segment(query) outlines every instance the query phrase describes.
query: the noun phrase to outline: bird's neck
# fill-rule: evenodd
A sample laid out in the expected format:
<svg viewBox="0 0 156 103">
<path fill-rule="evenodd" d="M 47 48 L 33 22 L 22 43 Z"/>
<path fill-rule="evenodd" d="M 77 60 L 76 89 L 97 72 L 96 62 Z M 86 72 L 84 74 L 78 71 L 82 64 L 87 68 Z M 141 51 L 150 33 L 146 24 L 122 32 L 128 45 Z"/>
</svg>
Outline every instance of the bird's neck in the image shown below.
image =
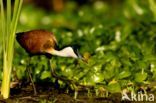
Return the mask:
<svg viewBox="0 0 156 103">
<path fill-rule="evenodd" d="M 64 57 L 70 57 L 69 53 L 66 51 L 65 52 L 62 48 L 62 50 L 53 50 L 52 53 L 54 55 Z"/>
<path fill-rule="evenodd" d="M 56 49 L 50 50 L 47 52 L 51 54 L 54 55 L 64 57 L 72 57 L 77 58 L 77 57 L 71 50 L 70 51 L 68 47 L 65 48 L 60 50 L 54 50 Z"/>
</svg>

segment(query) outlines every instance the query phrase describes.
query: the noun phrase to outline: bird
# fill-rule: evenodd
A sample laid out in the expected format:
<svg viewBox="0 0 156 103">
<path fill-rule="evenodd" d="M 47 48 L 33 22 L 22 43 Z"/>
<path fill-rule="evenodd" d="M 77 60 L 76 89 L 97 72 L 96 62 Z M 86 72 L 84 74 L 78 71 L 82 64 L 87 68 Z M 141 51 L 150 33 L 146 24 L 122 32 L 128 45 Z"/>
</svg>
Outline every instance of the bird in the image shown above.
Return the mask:
<svg viewBox="0 0 156 103">
<path fill-rule="evenodd" d="M 46 30 L 40 29 L 36 29 L 38 30 L 31 30 L 29 31 L 16 33 L 16 39 L 17 41 L 20 45 L 28 54 L 31 59 L 32 56 L 39 55 L 45 55 L 47 57 L 48 61 L 48 65 L 50 66 L 50 60 L 52 57 L 52 56 L 69 57 L 77 59 L 80 59 L 84 61 L 84 59 L 79 52 L 78 49 L 72 46 L 68 46 L 63 48 L 64 49 L 59 49 L 58 44 L 58 43 L 54 34 L 53 33 Z M 32 79 L 31 73 L 30 72 L 30 68 L 27 67 L 27 70 L 29 74 L 29 77 L 32 83 L 32 85 L 34 92 L 35 96 L 37 93 L 36 88 Z M 52 72 L 56 72 L 53 70 L 52 68 Z M 27 61 L 30 62 L 30 61 L 31 60 Z"/>
</svg>

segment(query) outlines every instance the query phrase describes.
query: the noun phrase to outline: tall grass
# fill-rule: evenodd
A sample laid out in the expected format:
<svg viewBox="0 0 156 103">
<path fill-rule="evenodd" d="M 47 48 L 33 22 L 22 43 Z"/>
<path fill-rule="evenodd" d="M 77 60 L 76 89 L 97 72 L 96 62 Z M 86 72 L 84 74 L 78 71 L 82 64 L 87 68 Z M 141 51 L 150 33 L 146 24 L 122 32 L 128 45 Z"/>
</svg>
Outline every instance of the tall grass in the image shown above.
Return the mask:
<svg viewBox="0 0 156 103">
<path fill-rule="evenodd" d="M 4 8 L 4 3 L 3 1 L 5 0 L 0 0 L 0 4 L 1 26 L 1 30 L 0 28 L 3 38 L 2 44 L 3 48 L 3 75 L 1 89 L 1 95 L 2 95 L 4 99 L 9 97 L 10 89 L 10 82 L 12 67 L 13 58 L 14 50 L 14 42 L 16 29 L 20 13 L 22 5 L 23 0 L 15 0 L 13 10 L 12 9 L 11 4 L 11 0 L 6 0 L 7 4 L 6 2 L 6 8 Z"/>
</svg>

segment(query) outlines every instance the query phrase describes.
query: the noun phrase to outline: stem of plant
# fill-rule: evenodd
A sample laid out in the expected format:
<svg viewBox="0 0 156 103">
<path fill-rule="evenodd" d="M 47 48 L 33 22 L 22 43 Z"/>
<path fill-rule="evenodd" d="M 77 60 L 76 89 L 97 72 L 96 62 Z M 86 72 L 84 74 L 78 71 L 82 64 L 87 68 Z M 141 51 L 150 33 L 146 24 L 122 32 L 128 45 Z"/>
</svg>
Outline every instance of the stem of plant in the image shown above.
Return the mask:
<svg viewBox="0 0 156 103">
<path fill-rule="evenodd" d="M 1 14 L 1 32 L 3 35 L 3 43 L 2 41 L 3 45 L 3 76 L 1 89 L 1 93 L 4 99 L 8 98 L 10 93 L 10 82 L 11 78 L 12 64 L 13 60 L 14 46 L 14 42 L 16 29 L 20 13 L 23 1 L 24 0 L 15 0 L 13 15 L 12 17 L 11 14 L 11 0 L 7 0 L 6 13 L 5 13 L 3 0 L 0 0 Z"/>
</svg>

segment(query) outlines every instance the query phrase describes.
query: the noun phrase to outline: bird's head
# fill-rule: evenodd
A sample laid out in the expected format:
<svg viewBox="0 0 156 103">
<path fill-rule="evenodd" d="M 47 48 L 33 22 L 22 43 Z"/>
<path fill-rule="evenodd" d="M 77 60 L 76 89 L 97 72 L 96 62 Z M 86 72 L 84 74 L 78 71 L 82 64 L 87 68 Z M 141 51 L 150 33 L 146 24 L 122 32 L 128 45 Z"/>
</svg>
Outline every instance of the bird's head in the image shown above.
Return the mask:
<svg viewBox="0 0 156 103">
<path fill-rule="evenodd" d="M 79 51 L 77 47 L 71 46 L 71 52 L 73 52 L 74 56 L 73 54 L 73 58 L 82 59 L 83 58 Z M 70 47 L 69 46 L 69 48 L 70 48 Z"/>
<path fill-rule="evenodd" d="M 86 62 L 82 55 L 80 53 L 77 47 L 75 46 L 68 46 L 66 47 L 62 47 L 64 48 L 59 50 L 55 50 L 53 49 L 47 50 L 47 52 L 53 55 L 55 55 L 63 57 L 71 57 L 76 59 L 80 59 Z"/>
<path fill-rule="evenodd" d="M 82 56 L 78 50 L 79 49 L 73 46 L 68 46 L 60 50 L 61 53 L 60 54 L 62 53 L 62 57 L 64 55 L 66 57 L 70 57 L 78 59 L 81 59 L 82 57 Z"/>
<path fill-rule="evenodd" d="M 79 59 L 85 62 L 87 62 L 84 58 L 79 51 L 77 47 L 73 46 L 70 46 L 65 49 L 69 49 L 67 50 L 69 55 L 74 58 Z"/>
</svg>

